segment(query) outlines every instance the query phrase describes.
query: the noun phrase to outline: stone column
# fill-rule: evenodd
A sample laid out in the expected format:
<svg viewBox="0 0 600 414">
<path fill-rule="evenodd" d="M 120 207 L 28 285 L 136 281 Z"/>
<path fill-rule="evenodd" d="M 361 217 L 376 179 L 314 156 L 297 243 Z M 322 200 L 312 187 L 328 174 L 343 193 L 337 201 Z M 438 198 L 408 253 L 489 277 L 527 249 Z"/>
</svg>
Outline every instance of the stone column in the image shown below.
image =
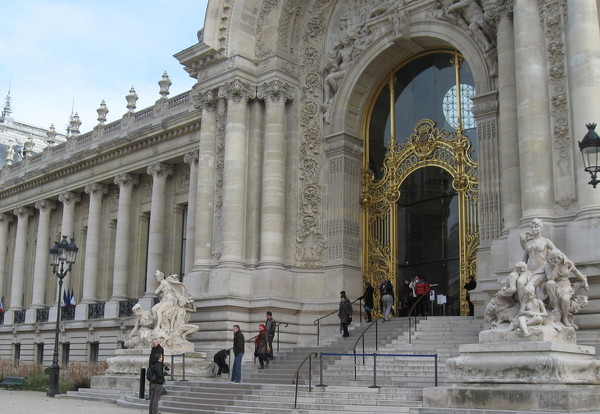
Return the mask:
<svg viewBox="0 0 600 414">
<path fill-rule="evenodd" d="M 50 234 L 49 235 L 51 213 L 56 207 L 56 202 L 51 200 L 40 200 L 35 204 L 35 208 L 39 210 L 39 219 L 37 235 L 37 240 L 33 281 L 32 309 L 41 308 L 45 307 L 46 286 L 46 282 L 51 272 L 49 264 Z"/>
<path fill-rule="evenodd" d="M 246 138 L 247 124 L 247 101 L 256 97 L 255 89 L 240 81 L 236 80 L 219 89 L 219 96 L 227 98 L 227 125 L 225 135 L 225 143 L 223 189 L 223 222 L 222 226 L 223 246 L 221 258 L 221 262 L 227 262 L 237 265 L 241 265 L 244 259 L 246 206 L 247 142 Z"/>
<path fill-rule="evenodd" d="M 593 189 L 588 183 L 590 179 L 589 173 L 585 172 L 578 144 L 587 132 L 586 123 L 600 123 L 600 114 L 598 110 L 598 98 L 600 94 L 600 30 L 598 18 L 598 6 L 596 0 L 579 0 L 567 2 L 567 13 L 566 47 L 570 92 L 570 100 L 573 123 L 573 151 L 575 155 L 575 167 L 577 179 L 577 190 L 579 206 L 579 215 L 586 215 L 593 209 L 597 217 L 600 206 L 600 192 Z"/>
<path fill-rule="evenodd" d="M 514 33 L 511 10 L 504 9 L 499 11 L 499 17 L 497 33 L 498 71 L 499 126 L 499 152 L 501 171 L 501 180 L 500 184 L 501 192 L 503 223 L 503 231 L 515 228 L 519 225 L 521 214 L 519 147 L 517 119 L 515 64 Z"/>
<path fill-rule="evenodd" d="M 260 266 L 283 266 L 284 257 L 285 185 L 286 181 L 285 172 L 286 147 L 285 138 L 286 124 L 285 103 L 293 97 L 293 90 L 288 84 L 275 80 L 260 87 L 258 93 L 259 98 L 265 99 L 266 106 L 262 180 L 262 195 L 260 241 Z"/>
<path fill-rule="evenodd" d="M 94 303 L 97 299 L 96 295 L 98 268 L 98 258 L 99 254 L 102 202 L 102 197 L 108 193 L 108 185 L 97 183 L 90 183 L 85 188 L 85 192 L 90 195 L 90 201 L 88 217 L 87 235 L 83 276 L 84 275 L 81 304 L 87 304 Z"/>
<path fill-rule="evenodd" d="M 203 98 L 201 131 L 198 168 L 197 191 L 197 208 L 195 226 L 196 230 L 195 235 L 195 241 L 194 266 L 210 265 L 212 261 L 213 237 L 215 181 L 216 155 L 216 103 L 213 92 L 209 91 Z"/>
<path fill-rule="evenodd" d="M 0 299 L 5 296 L 4 288 L 4 284 L 6 277 L 6 254 L 8 242 L 8 236 L 9 224 L 14 220 L 14 216 L 6 213 L 0 213 Z"/>
<path fill-rule="evenodd" d="M 186 240 L 185 251 L 184 274 L 188 276 L 194 263 L 196 218 L 197 204 L 198 168 L 199 151 L 197 150 L 187 152 L 184 156 L 184 162 L 189 164 L 190 168 L 189 179 L 189 191 L 186 224 Z"/>
<path fill-rule="evenodd" d="M 127 299 L 127 285 L 130 256 L 129 258 L 130 244 L 129 240 L 130 236 L 131 206 L 132 200 L 133 187 L 139 183 L 139 177 L 132 174 L 124 173 L 116 176 L 114 180 L 115 184 L 119 185 L 119 193 L 115 243 L 113 286 L 111 301 L 118 301 Z"/>
<path fill-rule="evenodd" d="M 600 123 L 600 114 L 597 103 L 600 92 L 600 31 L 598 17 L 598 4 L 596 0 L 567 1 L 566 48 L 566 62 L 567 62 L 572 122 L 571 123 L 575 181 L 578 206 L 577 219 L 567 223 L 566 238 L 566 252 L 575 263 L 595 263 L 598 258 L 597 246 L 600 242 L 600 224 L 598 220 L 600 213 L 600 191 L 591 187 L 588 183 L 592 177 L 585 171 L 578 143 L 587 132 L 586 123 Z"/>
<path fill-rule="evenodd" d="M 549 106 L 548 81 L 545 49 L 545 39 L 540 20 L 540 12 L 537 0 L 514 0 L 514 11 L 515 53 L 517 109 L 519 132 L 520 175 L 523 219 L 551 216 L 554 202 L 553 191 L 552 143 L 552 136 L 549 126 Z"/>
<path fill-rule="evenodd" d="M 70 238 L 75 237 L 74 230 L 74 217 L 75 207 L 81 200 L 81 195 L 77 193 L 67 191 L 60 194 L 58 199 L 63 205 L 61 228 L 61 235 L 67 235 L 70 242 Z M 63 280 L 63 289 L 65 290 L 70 287 L 71 272 L 69 272 L 67 276 Z"/>
<path fill-rule="evenodd" d="M 15 209 L 14 214 L 18 218 L 13 262 L 12 283 L 10 295 L 10 310 L 19 310 L 23 308 L 23 299 L 25 280 L 25 270 L 27 254 L 27 236 L 29 225 L 29 219 L 33 214 L 33 208 L 23 206 Z"/>
<path fill-rule="evenodd" d="M 164 225 L 165 203 L 166 185 L 167 177 L 174 172 L 173 166 L 165 163 L 158 162 L 147 167 L 147 173 L 153 177 L 150 219 L 149 227 L 147 273 L 146 280 L 146 289 L 145 296 L 152 296 L 157 286 L 153 273 L 158 269 L 162 270 L 163 262 L 164 240 Z"/>
</svg>

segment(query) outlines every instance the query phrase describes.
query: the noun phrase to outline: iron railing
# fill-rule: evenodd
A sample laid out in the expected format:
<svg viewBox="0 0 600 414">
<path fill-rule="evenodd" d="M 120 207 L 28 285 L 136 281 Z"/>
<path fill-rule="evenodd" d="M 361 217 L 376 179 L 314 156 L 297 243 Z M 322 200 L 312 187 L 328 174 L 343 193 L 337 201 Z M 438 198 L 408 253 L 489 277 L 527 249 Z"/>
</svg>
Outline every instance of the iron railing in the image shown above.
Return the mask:
<svg viewBox="0 0 600 414">
<path fill-rule="evenodd" d="M 48 322 L 49 318 L 49 307 L 43 307 L 45 308 L 36 309 L 36 322 Z"/>
<path fill-rule="evenodd" d="M 96 303 L 88 304 L 88 319 L 103 319 L 104 317 L 105 307 L 105 303 L 103 302 L 100 302 Z"/>
<path fill-rule="evenodd" d="M 299 379 L 299 375 L 302 368 L 308 360 L 308 381 L 309 391 L 312 391 L 312 358 L 314 357 L 316 358 L 318 354 L 315 352 L 310 352 L 304 359 L 300 364 L 294 375 L 292 379 L 292 384 L 295 384 L 295 393 L 294 408 L 298 407 L 297 406 L 297 402 Z"/>
</svg>

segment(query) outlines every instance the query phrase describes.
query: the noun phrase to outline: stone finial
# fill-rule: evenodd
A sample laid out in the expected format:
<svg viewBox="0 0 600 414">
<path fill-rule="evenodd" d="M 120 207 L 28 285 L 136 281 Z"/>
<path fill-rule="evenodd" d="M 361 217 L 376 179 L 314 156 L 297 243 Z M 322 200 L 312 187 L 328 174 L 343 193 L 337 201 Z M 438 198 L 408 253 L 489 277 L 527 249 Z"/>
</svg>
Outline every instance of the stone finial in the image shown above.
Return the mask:
<svg viewBox="0 0 600 414">
<path fill-rule="evenodd" d="M 56 134 L 57 136 L 56 130 L 53 123 L 52 123 L 49 129 L 46 133 L 47 137 L 47 142 L 48 146 L 54 146 L 56 142 Z"/>
<path fill-rule="evenodd" d="M 102 100 L 102 101 L 99 108 L 97 109 L 98 117 L 97 119 L 99 123 L 99 125 L 103 125 L 106 121 L 107 120 L 106 116 L 109 111 L 106 105 L 104 100 Z"/>
<path fill-rule="evenodd" d="M 172 83 L 166 71 L 162 74 L 162 78 L 158 83 L 160 87 L 160 92 L 161 97 L 166 99 L 167 95 L 169 95 L 169 87 L 170 87 Z"/>
<path fill-rule="evenodd" d="M 70 121 L 70 132 L 72 137 L 76 137 L 79 136 L 80 132 L 80 126 L 82 122 L 80 120 L 78 113 L 75 113 Z"/>
<path fill-rule="evenodd" d="M 13 163 L 15 152 L 12 143 L 10 143 L 7 149 L 6 156 L 6 165 L 11 166 Z"/>
<path fill-rule="evenodd" d="M 30 158 L 33 154 L 33 149 L 35 144 L 31 135 L 29 135 L 27 140 L 24 144 L 24 154 L 25 158 Z"/>
<path fill-rule="evenodd" d="M 127 105 L 128 113 L 133 113 L 136 108 L 136 101 L 138 100 L 138 96 L 133 86 L 132 86 L 130 90 L 128 95 L 126 95 Z"/>
</svg>

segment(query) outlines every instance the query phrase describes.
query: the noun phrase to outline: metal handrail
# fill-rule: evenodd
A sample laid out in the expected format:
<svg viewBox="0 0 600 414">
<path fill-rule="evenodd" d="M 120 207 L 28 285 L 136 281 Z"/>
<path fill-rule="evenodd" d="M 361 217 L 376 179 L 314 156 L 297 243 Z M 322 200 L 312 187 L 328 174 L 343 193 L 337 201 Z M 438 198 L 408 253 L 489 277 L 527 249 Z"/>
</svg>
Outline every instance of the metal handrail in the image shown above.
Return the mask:
<svg viewBox="0 0 600 414">
<path fill-rule="evenodd" d="M 310 352 L 304 359 L 300 364 L 294 375 L 292 379 L 292 384 L 295 384 L 295 395 L 294 408 L 298 407 L 297 406 L 298 386 L 298 377 L 301 369 L 304 364 L 308 359 L 309 363 L 309 391 L 312 391 L 312 385 L 311 381 L 312 377 L 312 359 L 313 355 L 316 358 L 318 354 L 315 352 Z"/>
<path fill-rule="evenodd" d="M 416 332 L 417 330 L 417 318 L 416 316 L 412 316 L 413 311 L 418 303 L 427 295 L 423 294 L 416 300 L 409 311 L 408 316 L 409 327 L 408 328 L 409 335 L 409 339 L 408 343 L 411 344 L 412 342 L 412 333 L 411 318 L 414 317 L 415 319 L 414 323 L 415 329 Z M 426 315 L 425 318 L 427 318 Z"/>
<path fill-rule="evenodd" d="M 385 323 L 385 318 L 377 318 L 367 326 L 355 342 L 353 349 L 354 356 L 355 374 L 355 380 L 356 378 L 356 349 L 359 341 L 362 339 L 363 366 L 365 363 L 364 353 L 365 351 L 364 340 L 364 336 L 367 331 L 375 324 L 375 350 L 378 351 L 378 321 L 381 320 Z"/>
<path fill-rule="evenodd" d="M 288 323 L 284 322 L 278 322 L 280 323 L 276 323 L 277 339 L 277 352 L 279 352 L 280 336 L 280 325 L 284 324 L 284 327 L 288 327 Z"/>
<path fill-rule="evenodd" d="M 185 378 L 186 355 L 185 353 L 180 353 L 182 354 L 172 354 L 171 357 L 171 364 L 170 373 L 171 381 L 174 381 L 175 368 L 174 357 L 178 356 L 182 356 L 183 359 L 182 364 L 182 379 L 179 381 L 187 381 Z"/>
<path fill-rule="evenodd" d="M 312 323 L 317 326 L 317 345 L 321 344 L 320 343 L 320 321 L 323 319 L 339 312 L 339 309 L 331 312 L 324 316 L 318 318 Z M 352 304 L 356 303 L 358 300 L 359 304 L 359 322 L 362 322 L 362 302 L 363 296 L 361 296 L 350 303 Z"/>
<path fill-rule="evenodd" d="M 367 356 L 373 356 L 374 360 L 373 377 L 373 385 L 368 388 L 381 388 L 376 385 L 377 359 L 379 357 L 430 357 L 434 358 L 434 383 L 436 388 L 438 385 L 438 354 L 424 354 L 420 355 L 416 354 L 379 354 L 375 352 L 370 354 L 354 354 L 332 353 L 320 353 L 320 383 L 316 386 L 324 387 L 328 387 L 323 381 L 323 356 L 354 356 L 358 355 Z M 356 379 L 356 363 L 355 365 L 355 381 Z"/>
</svg>

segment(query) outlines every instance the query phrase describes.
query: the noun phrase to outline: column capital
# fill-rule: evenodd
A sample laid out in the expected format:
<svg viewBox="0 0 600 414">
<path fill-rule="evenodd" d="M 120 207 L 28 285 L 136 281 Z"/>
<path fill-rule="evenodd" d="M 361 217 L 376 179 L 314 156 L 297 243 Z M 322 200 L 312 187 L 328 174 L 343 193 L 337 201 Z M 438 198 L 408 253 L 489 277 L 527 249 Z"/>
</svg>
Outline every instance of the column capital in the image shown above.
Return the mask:
<svg viewBox="0 0 600 414">
<path fill-rule="evenodd" d="M 184 162 L 188 164 L 197 164 L 199 159 L 199 150 L 191 150 L 193 151 L 188 151 L 184 156 Z"/>
<path fill-rule="evenodd" d="M 128 173 L 123 173 L 116 175 L 113 182 L 121 187 L 134 186 L 138 184 L 139 184 L 139 176 L 134 174 Z"/>
<path fill-rule="evenodd" d="M 173 165 L 161 162 L 157 162 L 152 164 L 148 166 L 147 171 L 148 174 L 154 177 L 160 177 L 172 175 L 174 171 Z"/>
<path fill-rule="evenodd" d="M 14 209 L 13 214 L 19 217 L 19 219 L 29 217 L 27 216 L 31 216 L 35 213 L 34 212 L 33 208 L 25 206 L 21 206 Z"/>
<path fill-rule="evenodd" d="M 242 101 L 247 102 L 252 99 L 256 98 L 256 87 L 251 86 L 250 84 L 242 81 L 238 79 L 231 82 L 226 82 L 223 86 L 219 87 L 218 92 L 218 96 L 234 102 L 239 103 Z"/>
<path fill-rule="evenodd" d="M 197 83 L 192 89 L 192 97 L 194 108 L 195 108 L 201 111 L 207 110 L 208 111 L 214 111 L 216 107 L 217 98 L 218 92 L 217 90 L 210 90 L 202 92 L 199 91 L 199 87 Z"/>
<path fill-rule="evenodd" d="M 41 200 L 40 200 L 35 203 L 35 208 L 43 212 L 54 210 L 56 208 L 57 204 L 54 200 L 50 200 L 45 199 Z"/>
<path fill-rule="evenodd" d="M 293 99 L 296 91 L 296 88 L 292 86 L 288 83 L 277 80 L 274 80 L 269 82 L 265 82 L 257 88 L 257 97 L 260 99 L 264 99 L 266 103 L 283 101 L 283 103 Z"/>
<path fill-rule="evenodd" d="M 58 198 L 60 202 L 66 205 L 75 204 L 81 201 L 81 195 L 78 193 L 73 192 L 69 191 L 65 191 L 60 194 Z"/>
<path fill-rule="evenodd" d="M 108 193 L 108 185 L 99 183 L 91 183 L 85 186 L 85 193 L 92 195 L 101 194 L 103 195 Z"/>
<path fill-rule="evenodd" d="M 0 213 L 0 224 L 2 224 L 6 223 L 6 224 L 10 223 L 14 221 L 14 215 L 13 215 L 6 213 Z"/>
</svg>

